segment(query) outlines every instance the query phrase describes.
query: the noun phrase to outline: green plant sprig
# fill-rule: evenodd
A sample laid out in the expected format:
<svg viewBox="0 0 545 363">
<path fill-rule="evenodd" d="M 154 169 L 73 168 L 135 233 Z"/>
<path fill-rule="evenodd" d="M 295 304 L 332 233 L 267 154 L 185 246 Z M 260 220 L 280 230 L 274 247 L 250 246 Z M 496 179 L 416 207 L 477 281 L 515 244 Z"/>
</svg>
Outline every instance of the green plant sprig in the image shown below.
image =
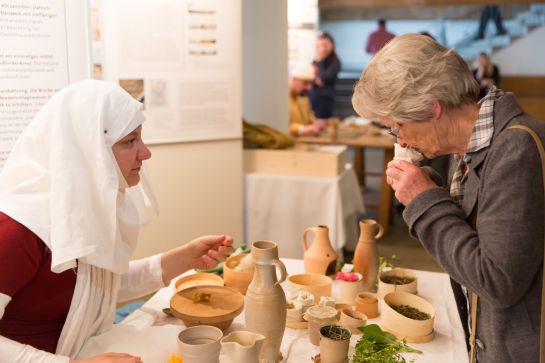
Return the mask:
<svg viewBox="0 0 545 363">
<path fill-rule="evenodd" d="M 401 340 L 397 340 L 393 334 L 383 331 L 377 324 L 373 324 L 357 328 L 364 333 L 356 345 L 356 351 L 353 357 L 353 363 L 406 363 L 406 359 L 400 353 L 415 353 L 422 354 L 422 352 L 406 345 L 405 341 Z"/>
</svg>

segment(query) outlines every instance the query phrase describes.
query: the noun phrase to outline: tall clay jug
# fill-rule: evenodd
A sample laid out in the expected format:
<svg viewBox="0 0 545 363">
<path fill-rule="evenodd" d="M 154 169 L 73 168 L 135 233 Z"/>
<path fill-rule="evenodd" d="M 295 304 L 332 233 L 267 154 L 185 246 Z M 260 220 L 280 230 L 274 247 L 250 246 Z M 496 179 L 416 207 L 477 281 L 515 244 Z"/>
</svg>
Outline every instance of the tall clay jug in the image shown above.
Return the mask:
<svg viewBox="0 0 545 363">
<path fill-rule="evenodd" d="M 338 256 L 333 248 L 329 239 L 329 231 L 328 227 L 321 225 L 314 227 L 305 229 L 303 234 L 304 260 L 304 267 L 305 273 L 315 273 L 325 275 L 335 275 Z M 310 232 L 314 232 L 315 237 L 309 249 L 307 238 L 307 234 Z"/>
<path fill-rule="evenodd" d="M 284 264 L 278 259 L 278 248 L 276 243 L 269 241 L 255 241 L 252 246 L 251 254 L 255 264 L 254 275 L 245 295 L 245 314 L 246 326 L 249 331 L 266 336 L 260 357 L 264 363 L 278 362 L 282 360 L 282 356 L 280 352 L 280 347 L 285 328 L 287 310 L 286 309 L 286 298 L 280 283 L 286 279 L 287 273 Z M 276 270 L 277 266 L 282 274 L 278 281 Z"/>
<path fill-rule="evenodd" d="M 383 236 L 383 227 L 374 220 L 370 219 L 364 219 L 359 222 L 360 228 L 360 234 L 358 243 L 354 255 L 354 271 L 363 275 L 364 287 L 364 291 L 371 291 L 376 292 L 378 279 L 379 261 L 378 253 L 376 244 L 376 240 Z"/>
</svg>

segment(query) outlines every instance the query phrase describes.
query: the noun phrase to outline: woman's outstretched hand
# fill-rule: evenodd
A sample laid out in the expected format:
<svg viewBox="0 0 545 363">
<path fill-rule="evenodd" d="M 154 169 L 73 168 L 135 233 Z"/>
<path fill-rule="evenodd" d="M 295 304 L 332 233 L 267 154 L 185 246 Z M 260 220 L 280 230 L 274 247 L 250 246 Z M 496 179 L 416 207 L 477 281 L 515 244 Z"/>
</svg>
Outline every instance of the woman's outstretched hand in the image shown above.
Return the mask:
<svg viewBox="0 0 545 363">
<path fill-rule="evenodd" d="M 184 245 L 173 249 L 164 253 L 161 260 L 163 275 L 163 281 L 166 285 L 175 277 L 191 269 L 209 269 L 214 267 L 220 262 L 224 261 L 232 252 L 232 248 L 233 238 L 227 235 L 210 235 L 199 237 Z"/>
</svg>

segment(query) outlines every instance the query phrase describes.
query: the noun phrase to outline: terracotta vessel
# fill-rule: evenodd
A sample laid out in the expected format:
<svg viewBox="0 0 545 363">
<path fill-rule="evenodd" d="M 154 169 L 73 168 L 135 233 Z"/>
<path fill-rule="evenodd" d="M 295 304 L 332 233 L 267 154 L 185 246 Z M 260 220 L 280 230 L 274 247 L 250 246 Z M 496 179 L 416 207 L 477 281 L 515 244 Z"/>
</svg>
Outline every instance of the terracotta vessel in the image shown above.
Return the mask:
<svg viewBox="0 0 545 363">
<path fill-rule="evenodd" d="M 377 297 L 375 293 L 365 292 L 361 292 L 363 293 L 359 293 L 356 299 L 356 310 L 366 315 L 370 319 L 377 317 L 379 315 L 378 306 L 378 301 Z"/>
<path fill-rule="evenodd" d="M 236 331 L 232 332 L 221 340 L 222 349 L 228 354 L 229 362 L 236 363 L 254 363 L 259 362 L 259 356 L 266 336 L 246 331 Z"/>
<path fill-rule="evenodd" d="M 304 265 L 305 273 L 313 273 L 325 275 L 333 275 L 336 271 L 337 260 L 338 256 L 332 246 L 328 236 L 329 231 L 328 227 L 321 225 L 314 227 L 305 229 L 303 234 L 304 260 Z M 310 232 L 314 232 L 315 237 L 310 247 L 308 246 L 307 235 Z"/>
<path fill-rule="evenodd" d="M 179 347 L 185 363 L 218 363 L 221 346 L 220 339 L 224 336 L 221 330 L 215 327 L 204 325 L 185 328 L 178 336 L 179 342 Z"/>
<path fill-rule="evenodd" d="M 259 358 L 269 362 L 278 362 L 282 360 L 282 356 L 279 350 L 285 329 L 286 319 L 286 298 L 280 283 L 286 279 L 287 273 L 284 265 L 278 258 L 278 248 L 275 242 L 268 241 L 257 241 L 252 244 L 251 254 L 255 264 L 254 275 L 246 293 L 245 302 L 245 315 L 246 327 L 252 332 L 264 335 L 266 338 Z M 276 267 L 278 267 L 281 273 L 280 279 L 277 279 Z"/>
<path fill-rule="evenodd" d="M 239 291 L 244 295 L 246 294 L 247 288 L 253 277 L 253 266 L 249 269 L 245 269 L 239 268 L 242 260 L 245 260 L 245 257 L 249 254 L 240 254 L 233 256 L 229 257 L 224 263 L 224 279 L 225 285 L 233 288 Z"/>
<path fill-rule="evenodd" d="M 334 325 L 329 325 L 321 328 L 320 331 L 320 354 L 321 362 L 326 363 L 343 363 L 347 361 L 351 332 L 347 329 L 343 327 Z"/>
<path fill-rule="evenodd" d="M 360 234 L 354 255 L 354 271 L 363 275 L 364 291 L 377 291 L 377 283 L 379 268 L 379 258 L 376 244 L 376 240 L 382 236 L 384 231 L 382 226 L 372 219 L 363 219 L 359 222 L 360 228 Z"/>
</svg>

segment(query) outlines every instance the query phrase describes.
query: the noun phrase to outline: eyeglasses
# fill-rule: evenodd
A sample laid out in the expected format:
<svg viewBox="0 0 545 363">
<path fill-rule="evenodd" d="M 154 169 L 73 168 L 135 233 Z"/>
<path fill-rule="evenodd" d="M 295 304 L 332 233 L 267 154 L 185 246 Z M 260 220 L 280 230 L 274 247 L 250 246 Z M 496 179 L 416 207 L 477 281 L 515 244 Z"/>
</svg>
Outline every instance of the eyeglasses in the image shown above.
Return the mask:
<svg viewBox="0 0 545 363">
<path fill-rule="evenodd" d="M 400 124 L 396 123 L 393 127 L 392 126 L 388 132 L 390 135 L 395 137 L 396 139 L 398 136 L 398 134 L 400 130 L 401 126 Z"/>
</svg>

